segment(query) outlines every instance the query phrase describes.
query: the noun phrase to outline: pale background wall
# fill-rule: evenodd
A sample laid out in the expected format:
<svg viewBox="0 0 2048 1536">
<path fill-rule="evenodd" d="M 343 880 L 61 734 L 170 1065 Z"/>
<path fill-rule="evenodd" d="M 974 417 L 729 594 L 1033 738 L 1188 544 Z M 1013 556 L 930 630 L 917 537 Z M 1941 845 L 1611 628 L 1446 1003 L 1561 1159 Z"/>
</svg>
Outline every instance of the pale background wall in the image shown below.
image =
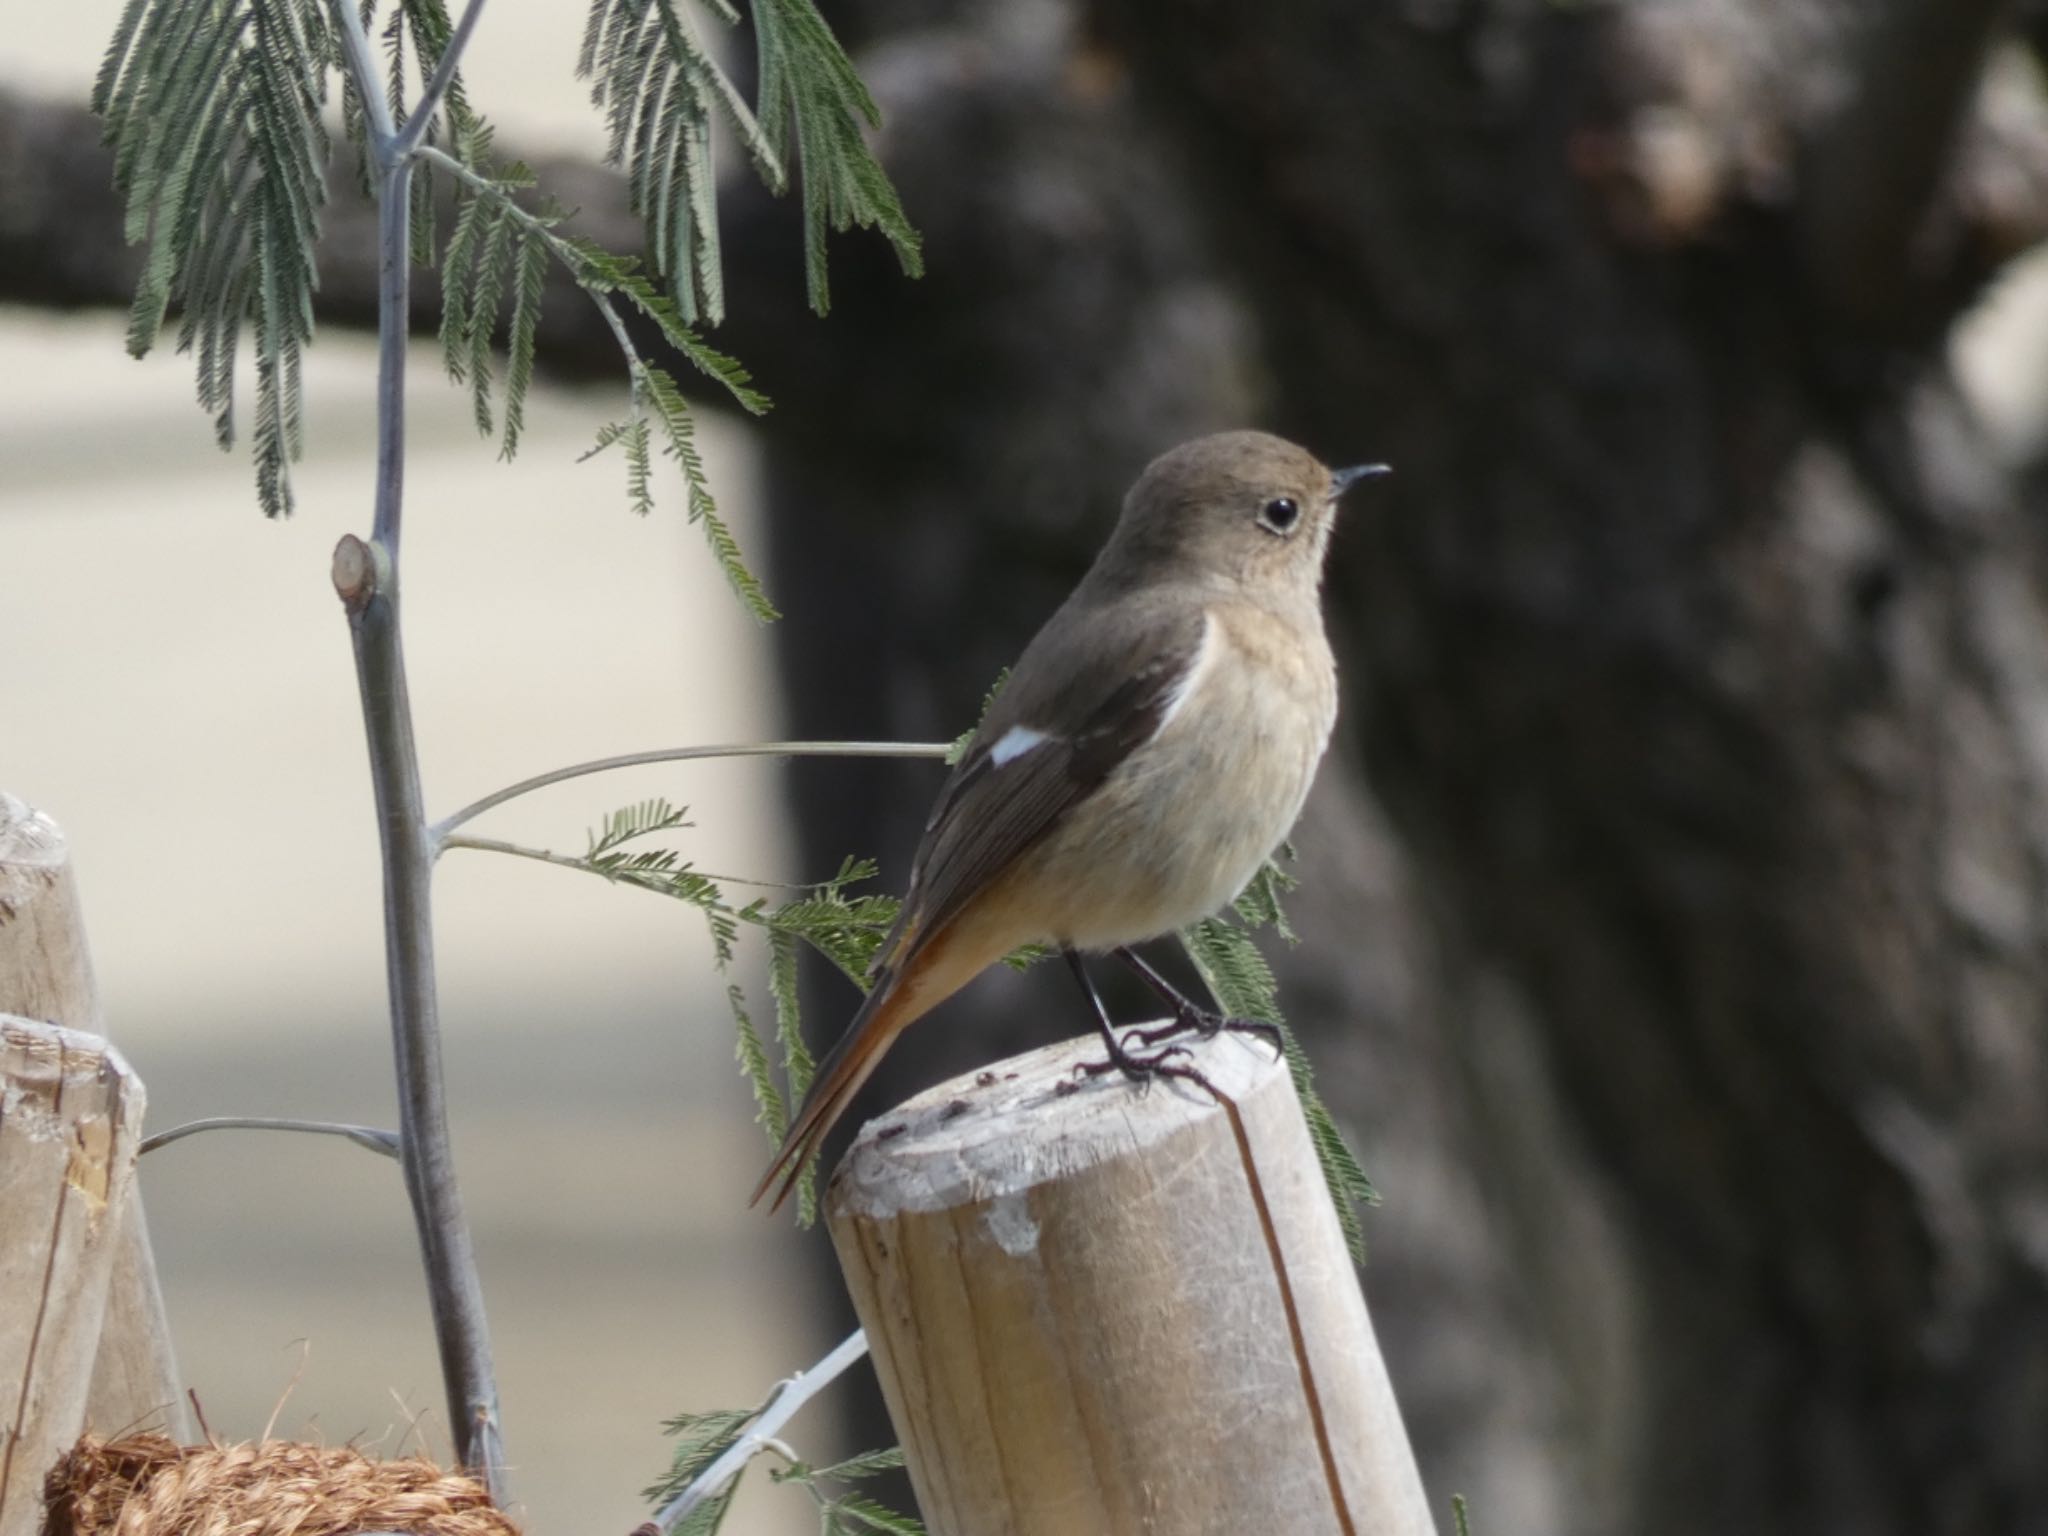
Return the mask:
<svg viewBox="0 0 2048 1536">
<path fill-rule="evenodd" d="M 268 525 L 256 511 L 246 457 L 215 452 L 182 358 L 127 359 L 118 319 L 0 311 L 0 784 L 59 818 L 73 839 L 111 1030 L 148 1081 L 153 1128 L 212 1113 L 277 1113 L 392 1123 L 375 840 L 346 628 L 326 575 L 334 540 L 368 523 L 372 352 L 358 336 L 324 333 L 308 362 L 310 441 L 294 520 Z M 800 1315 L 803 1284 L 785 1228 L 743 1208 L 767 1148 L 732 1062 L 730 1028 L 700 921 L 685 909 L 566 872 L 480 854 L 450 854 L 436 888 L 456 1139 L 500 1357 L 515 1487 L 535 1530 L 625 1531 L 645 1514 L 636 1493 L 667 1461 L 658 1422 L 678 1409 L 748 1403 L 827 1344 Z M 619 462 L 574 463 L 623 391 L 536 389 L 520 464 L 498 464 L 426 348 L 417 356 L 406 558 L 408 641 L 429 808 L 445 811 L 502 783 L 560 763 L 658 745 L 759 738 L 781 729 L 762 634 L 729 597 L 671 485 L 651 521 L 626 511 Z M 326 1139 L 226 1134 L 183 1142 L 145 1160 L 145 1187 L 182 1365 L 218 1435 L 280 1433 L 400 1446 L 415 1415 L 429 1447 L 446 1454 L 444 1415 L 406 1204 L 392 1164 Z M 566 785 L 499 812 L 473 830 L 573 849 L 606 810 L 656 792 L 693 807 L 685 848 L 708 870 L 781 875 L 776 768 L 757 764 L 680 766 Z M 484 18 L 470 74 L 475 99 L 518 141 L 598 149 L 594 118 L 568 72 L 582 7 L 500 0 Z M 83 92 L 116 7 L 91 0 L 17 30 L 0 72 L 52 94 Z M 722 499 L 746 536 L 753 464 L 743 432 L 714 420 L 704 450 Z M 816 1528 L 801 1492 L 754 1489 L 733 1529 L 761 1536 Z"/>
</svg>

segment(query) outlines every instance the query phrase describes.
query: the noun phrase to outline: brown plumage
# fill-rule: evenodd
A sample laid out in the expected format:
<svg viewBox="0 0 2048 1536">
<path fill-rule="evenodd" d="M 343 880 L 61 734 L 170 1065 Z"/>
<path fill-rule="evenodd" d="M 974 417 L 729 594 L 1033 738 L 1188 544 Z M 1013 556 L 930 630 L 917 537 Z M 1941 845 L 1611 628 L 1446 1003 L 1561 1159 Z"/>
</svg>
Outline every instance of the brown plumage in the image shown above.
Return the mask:
<svg viewBox="0 0 2048 1536">
<path fill-rule="evenodd" d="M 1195 440 L 1154 460 L 1131 490 L 1114 533 L 1088 574 L 1027 647 L 939 796 L 915 858 L 902 912 L 880 951 L 870 995 L 825 1061 L 753 1199 L 774 1191 L 778 1207 L 810 1156 L 901 1031 L 1004 955 L 1029 942 L 1099 952 L 1156 937 L 1212 912 L 1236 895 L 1293 824 L 1329 737 L 1337 709 L 1334 665 L 1322 626 L 1318 589 L 1337 496 L 1376 465 L 1333 473 L 1302 448 L 1258 432 L 1233 432 Z"/>
</svg>

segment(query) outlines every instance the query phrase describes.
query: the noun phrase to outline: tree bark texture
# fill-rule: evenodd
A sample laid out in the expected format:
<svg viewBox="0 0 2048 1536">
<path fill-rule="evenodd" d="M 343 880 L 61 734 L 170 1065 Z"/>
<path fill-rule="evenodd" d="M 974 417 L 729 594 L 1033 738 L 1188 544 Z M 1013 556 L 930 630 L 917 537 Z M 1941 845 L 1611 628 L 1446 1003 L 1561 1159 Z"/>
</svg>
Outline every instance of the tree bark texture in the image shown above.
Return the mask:
<svg viewBox="0 0 2048 1536">
<path fill-rule="evenodd" d="M 1457 941 L 1509 973 L 1533 1005 L 1546 1057 L 1620 1213 L 1639 1327 L 1630 1374 L 1642 1424 L 1625 1469 L 1624 1527 L 1675 1530 L 2048 1530 L 2048 1252 L 2048 1038 L 2041 1029 L 2048 663 L 2037 538 L 1959 397 L 1942 347 L 1949 323 L 2035 216 L 1990 194 L 2016 146 L 1966 71 L 1955 127 L 1933 101 L 1918 128 L 1953 144 L 1903 240 L 1884 240 L 1897 189 L 1870 189 L 1871 242 L 1806 243 L 1810 207 L 1852 172 L 1882 183 L 1896 123 L 1858 143 L 1860 98 L 1919 66 L 1913 7 L 1452 7 L 1435 16 L 1317 2 L 1251 11 L 1102 0 L 1148 99 L 1179 129 L 1216 232 L 1260 317 L 1286 422 L 1316 443 L 1368 428 L 1405 477 L 1382 514 L 1359 519 L 1339 551 L 1332 598 L 1346 625 L 1350 715 L 1370 771 Z"/>
</svg>

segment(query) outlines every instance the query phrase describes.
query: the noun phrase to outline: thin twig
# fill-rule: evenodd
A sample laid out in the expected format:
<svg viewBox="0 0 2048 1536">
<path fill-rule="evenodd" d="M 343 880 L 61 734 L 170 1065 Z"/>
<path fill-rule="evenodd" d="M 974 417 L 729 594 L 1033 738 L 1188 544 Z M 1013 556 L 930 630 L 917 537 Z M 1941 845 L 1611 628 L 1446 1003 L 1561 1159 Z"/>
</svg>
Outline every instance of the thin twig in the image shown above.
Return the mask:
<svg viewBox="0 0 2048 1536">
<path fill-rule="evenodd" d="M 807 1402 L 869 1351 L 864 1330 L 857 1330 L 812 1368 L 779 1384 L 745 1432 L 634 1535 L 650 1530 L 666 1536 L 695 1510 L 719 1493 L 760 1450 L 771 1448 L 779 1431 Z"/>
<path fill-rule="evenodd" d="M 591 873 L 606 873 L 585 857 L 561 854 L 548 849 L 496 839 L 460 834 L 450 836 L 442 842 L 443 849 L 464 849 L 497 853 L 534 860 Z M 691 864 L 685 872 L 716 883 L 792 891 L 810 891 L 829 883 L 825 881 L 796 882 L 767 880 L 702 870 Z"/>
<path fill-rule="evenodd" d="M 369 130 L 370 148 L 373 160 L 380 160 L 387 150 L 396 130 L 391 113 L 377 82 L 375 58 L 356 8 L 349 0 L 331 0 L 330 8 L 340 29 L 344 59 L 361 103 Z"/>
<path fill-rule="evenodd" d="M 372 128 L 370 148 L 377 181 L 379 245 L 379 333 L 375 507 L 370 541 L 345 536 L 336 550 L 335 580 L 349 619 L 370 761 L 382 857 L 387 971 L 401 1135 L 401 1163 L 415 1219 L 457 1454 L 502 1506 L 507 1498 L 495 1374 L 471 1234 L 462 1209 L 448 1125 L 434 974 L 430 887 L 434 854 L 422 797 L 400 628 L 400 548 L 405 440 L 404 387 L 409 314 L 411 177 L 417 156 L 398 152 L 352 0 L 331 0 Z M 441 64 L 452 72 L 466 38 L 452 37 Z"/>
<path fill-rule="evenodd" d="M 396 1159 L 400 1157 L 401 1139 L 398 1132 L 355 1124 L 274 1117 L 220 1116 L 191 1121 L 145 1138 L 139 1148 L 139 1153 L 147 1153 L 197 1133 L 225 1129 L 271 1130 L 339 1136 L 384 1156 Z"/>
<path fill-rule="evenodd" d="M 521 780 L 472 802 L 436 823 L 431 831 L 438 844 L 451 847 L 449 833 L 487 811 L 526 793 L 574 778 L 612 770 L 667 762 L 752 756 L 894 758 L 941 759 L 950 749 L 949 743 L 906 743 L 851 741 L 780 741 L 650 750 L 571 765 Z"/>
<path fill-rule="evenodd" d="M 403 129 L 395 135 L 392 151 L 395 156 L 411 156 L 421 143 L 434 117 L 438 113 L 457 74 L 459 62 L 483 9 L 484 0 L 470 0 L 452 34 L 414 112 Z"/>
</svg>

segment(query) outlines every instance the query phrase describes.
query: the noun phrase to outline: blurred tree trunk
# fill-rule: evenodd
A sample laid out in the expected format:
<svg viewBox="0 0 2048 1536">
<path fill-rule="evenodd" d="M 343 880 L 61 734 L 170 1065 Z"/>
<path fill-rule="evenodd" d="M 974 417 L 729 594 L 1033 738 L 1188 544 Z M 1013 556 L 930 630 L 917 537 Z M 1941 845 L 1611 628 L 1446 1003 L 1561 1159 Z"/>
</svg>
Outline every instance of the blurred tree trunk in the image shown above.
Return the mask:
<svg viewBox="0 0 2048 1536">
<path fill-rule="evenodd" d="M 1098 0 L 1086 24 L 1049 0 L 928 19 L 913 5 L 852 7 L 891 124 L 885 151 L 930 242 L 932 278 L 907 287 L 845 252 L 830 357 L 739 323 L 734 341 L 778 391 L 769 460 L 791 705 L 806 729 L 950 735 L 1100 539 L 1122 486 L 1153 451 L 1226 421 L 1268 423 L 1335 457 L 1387 457 L 1399 478 L 1342 529 L 1330 600 L 1346 659 L 1348 748 L 1330 763 L 1306 844 L 1308 944 L 1286 960 L 1288 996 L 1388 1197 L 1367 1279 L 1437 1498 L 1462 1487 L 1501 1531 L 2048 1531 L 2048 948 L 2048 649 L 2037 541 L 1948 374 L 1946 332 L 1999 262 L 2040 234 L 2041 139 L 2027 102 L 1977 88 L 1998 8 L 1984 3 L 1628 5 Z M 882 1094 L 1010 1047 L 1019 1016 L 1064 1033 L 1082 1024 L 1061 994 L 988 984 L 912 1037 Z M 881 842 L 897 881 L 931 779 L 803 780 L 806 837 L 819 860 Z"/>
</svg>

